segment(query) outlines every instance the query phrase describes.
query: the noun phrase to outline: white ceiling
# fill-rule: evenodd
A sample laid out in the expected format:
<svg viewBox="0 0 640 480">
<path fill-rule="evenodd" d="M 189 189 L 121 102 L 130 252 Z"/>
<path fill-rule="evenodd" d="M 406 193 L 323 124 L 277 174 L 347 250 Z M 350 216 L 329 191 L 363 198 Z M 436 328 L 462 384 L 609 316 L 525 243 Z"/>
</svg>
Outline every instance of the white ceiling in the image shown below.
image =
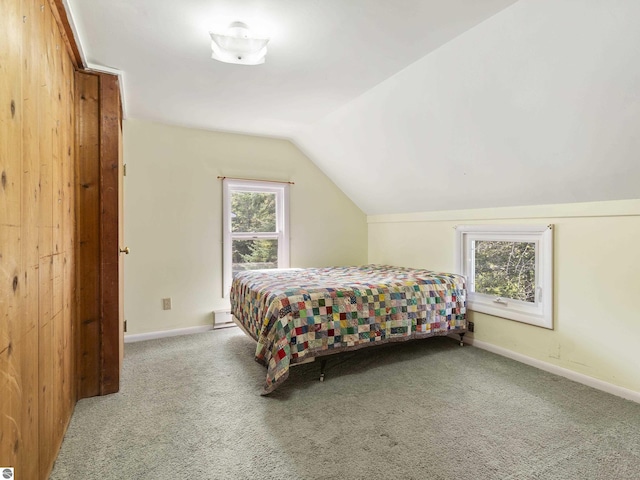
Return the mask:
<svg viewBox="0 0 640 480">
<path fill-rule="evenodd" d="M 122 70 L 127 116 L 197 128 L 289 138 L 368 215 L 411 212 L 630 199 L 640 199 L 640 46 L 640 0 L 361 0 L 67 0 L 88 63 Z M 218 30 L 237 20 L 272 38 L 265 64 L 251 67 L 219 63 L 210 58 L 209 30 Z"/>
<path fill-rule="evenodd" d="M 300 128 L 315 122 L 448 41 L 516 1 L 514 0 L 130 0 L 67 0 L 88 63 L 117 69 L 124 72 L 126 115 L 137 118 L 208 129 L 284 137 L 290 137 Z M 271 37 L 265 64 L 253 67 L 225 64 L 211 59 L 209 30 L 225 30 L 231 21 L 244 21 L 256 33 Z"/>
</svg>

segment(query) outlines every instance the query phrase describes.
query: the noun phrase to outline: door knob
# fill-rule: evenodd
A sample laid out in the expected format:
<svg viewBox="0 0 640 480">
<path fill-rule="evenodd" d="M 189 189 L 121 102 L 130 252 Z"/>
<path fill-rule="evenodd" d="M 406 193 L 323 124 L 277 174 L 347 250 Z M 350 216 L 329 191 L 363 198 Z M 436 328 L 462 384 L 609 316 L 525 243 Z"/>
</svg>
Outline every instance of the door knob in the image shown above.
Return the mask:
<svg viewBox="0 0 640 480">
<path fill-rule="evenodd" d="M 120 253 L 123 253 L 127 255 L 131 252 L 130 251 L 129 247 L 124 247 L 126 248 L 120 248 Z"/>
</svg>

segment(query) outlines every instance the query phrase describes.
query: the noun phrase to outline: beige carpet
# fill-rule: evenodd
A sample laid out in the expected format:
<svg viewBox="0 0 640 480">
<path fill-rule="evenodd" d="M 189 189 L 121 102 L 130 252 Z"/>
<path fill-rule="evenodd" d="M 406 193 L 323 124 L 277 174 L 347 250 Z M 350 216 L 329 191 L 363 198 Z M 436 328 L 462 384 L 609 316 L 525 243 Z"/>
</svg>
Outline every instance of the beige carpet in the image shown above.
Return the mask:
<svg viewBox="0 0 640 480">
<path fill-rule="evenodd" d="M 253 360 L 255 343 L 235 327 L 202 334 L 127 344 L 121 393 L 79 401 L 53 471 L 51 479 L 363 479 L 601 479 L 640 479 L 640 405 L 630 402 L 470 346 L 460 347 L 452 339 L 436 338 L 402 344 L 382 346 L 329 358 L 325 383 L 318 382 L 319 362 L 295 367 L 286 383 L 267 398 L 259 395 L 266 369 Z"/>
</svg>

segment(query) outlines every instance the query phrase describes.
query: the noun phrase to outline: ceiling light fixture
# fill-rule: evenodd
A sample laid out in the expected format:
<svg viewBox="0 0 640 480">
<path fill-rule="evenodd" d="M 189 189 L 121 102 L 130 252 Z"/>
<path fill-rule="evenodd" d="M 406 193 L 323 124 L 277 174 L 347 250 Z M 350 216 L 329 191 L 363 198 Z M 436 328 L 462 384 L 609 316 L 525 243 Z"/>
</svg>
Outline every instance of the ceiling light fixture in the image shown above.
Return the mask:
<svg viewBox="0 0 640 480">
<path fill-rule="evenodd" d="M 210 32 L 212 43 L 212 58 L 219 61 L 227 63 L 246 65 L 256 65 L 264 63 L 267 50 L 266 46 L 270 38 L 251 38 L 248 26 L 241 22 L 233 22 L 229 26 L 225 34 Z"/>
</svg>

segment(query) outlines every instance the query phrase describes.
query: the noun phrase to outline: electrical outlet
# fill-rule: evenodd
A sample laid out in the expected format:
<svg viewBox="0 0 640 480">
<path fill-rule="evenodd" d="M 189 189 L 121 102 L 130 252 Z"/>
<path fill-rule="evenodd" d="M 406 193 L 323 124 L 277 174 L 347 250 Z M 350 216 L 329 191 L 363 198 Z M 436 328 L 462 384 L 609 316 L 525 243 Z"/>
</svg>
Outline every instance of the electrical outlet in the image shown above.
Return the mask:
<svg viewBox="0 0 640 480">
<path fill-rule="evenodd" d="M 162 306 L 163 310 L 171 310 L 172 306 L 172 301 L 170 297 L 168 298 L 163 298 L 162 301 Z"/>
<path fill-rule="evenodd" d="M 473 321 L 468 321 L 467 324 L 467 331 L 472 333 L 473 331 L 474 333 L 474 328 L 475 326 Z"/>
</svg>

